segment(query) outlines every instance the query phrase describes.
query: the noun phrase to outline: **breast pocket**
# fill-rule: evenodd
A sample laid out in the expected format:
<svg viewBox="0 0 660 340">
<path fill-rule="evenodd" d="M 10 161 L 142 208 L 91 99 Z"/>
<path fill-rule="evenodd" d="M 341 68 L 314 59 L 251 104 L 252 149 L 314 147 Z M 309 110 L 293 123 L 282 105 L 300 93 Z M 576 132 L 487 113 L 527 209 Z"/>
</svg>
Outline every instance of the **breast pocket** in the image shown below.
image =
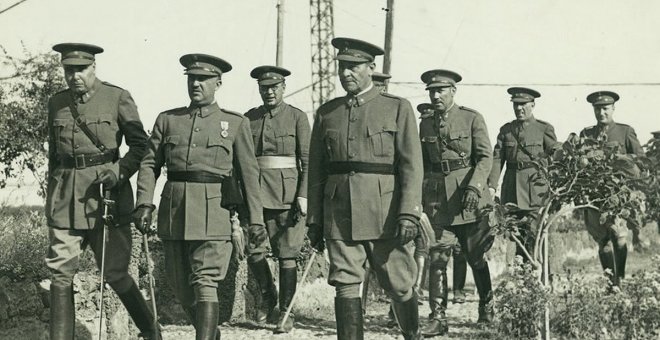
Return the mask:
<svg viewBox="0 0 660 340">
<path fill-rule="evenodd" d="M 339 132 L 335 130 L 326 130 L 324 138 L 325 145 L 326 149 L 326 153 L 330 161 L 339 159 L 340 153 L 339 136 Z"/>
<path fill-rule="evenodd" d="M 232 152 L 231 141 L 218 135 L 209 136 L 207 147 L 212 150 L 212 154 L 214 154 L 214 166 L 218 168 L 226 169 L 230 169 L 232 164 Z"/>
<path fill-rule="evenodd" d="M 470 153 L 471 149 L 471 131 L 466 129 L 467 130 L 460 130 L 450 131 L 449 136 L 453 151 L 459 151 L 459 156 L 463 157 L 465 156 L 460 154 L 462 153 L 466 155 Z"/>
<path fill-rule="evenodd" d="M 118 131 L 118 127 L 112 114 L 102 114 L 97 117 L 87 120 L 86 124 L 89 126 L 91 131 L 95 132 L 96 136 L 101 142 L 104 145 L 108 148 L 116 148 L 116 135 Z"/>
<path fill-rule="evenodd" d="M 60 150 L 66 150 L 66 145 L 70 144 L 70 140 L 72 131 L 73 119 L 54 119 L 52 124 L 53 126 L 52 131 L 54 135 L 53 138 L 58 148 L 65 148 Z M 68 135 L 69 139 L 66 139 Z"/>
<path fill-rule="evenodd" d="M 528 157 L 533 158 L 538 157 L 542 157 L 544 152 L 543 147 L 543 142 L 541 141 L 525 141 L 521 143 L 527 152 L 526 153 Z"/>
<path fill-rule="evenodd" d="M 368 135 L 372 145 L 373 155 L 379 157 L 386 157 L 393 156 L 395 147 L 394 146 L 396 134 L 398 130 L 394 124 L 388 124 L 384 125 L 372 125 L 368 126 Z"/>
<path fill-rule="evenodd" d="M 425 151 L 429 159 L 427 160 L 433 163 L 437 163 L 441 161 L 441 152 L 439 142 L 440 144 L 440 139 L 436 136 L 423 136 L 421 139 L 422 146 Z"/>
<path fill-rule="evenodd" d="M 166 164 L 169 165 L 171 164 L 174 151 L 174 150 L 179 143 L 180 137 L 179 135 L 170 135 L 165 137 L 163 144 L 163 152 Z"/>
<path fill-rule="evenodd" d="M 291 155 L 295 153 L 295 133 L 287 129 L 279 129 L 275 131 L 275 138 L 277 145 L 277 153 L 280 155 Z"/>
</svg>

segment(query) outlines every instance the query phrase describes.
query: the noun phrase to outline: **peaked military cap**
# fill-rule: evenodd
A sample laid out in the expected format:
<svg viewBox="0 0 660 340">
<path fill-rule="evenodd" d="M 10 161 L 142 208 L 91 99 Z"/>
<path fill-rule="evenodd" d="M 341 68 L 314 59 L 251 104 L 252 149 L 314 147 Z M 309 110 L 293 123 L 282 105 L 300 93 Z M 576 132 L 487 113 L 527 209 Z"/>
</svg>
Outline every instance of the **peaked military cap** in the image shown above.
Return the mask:
<svg viewBox="0 0 660 340">
<path fill-rule="evenodd" d="M 386 80 L 391 78 L 391 75 L 378 72 L 374 72 L 372 75 L 372 79 L 375 84 L 380 85 L 384 85 Z"/>
<path fill-rule="evenodd" d="M 192 54 L 187 54 L 182 56 L 179 60 L 182 66 L 186 67 L 184 74 L 189 75 L 191 74 L 196 75 L 219 76 L 230 71 L 232 68 L 231 64 L 220 58 L 211 55 L 196 53 Z"/>
<path fill-rule="evenodd" d="M 652 134 L 654 138 L 660 138 L 660 131 L 655 131 L 650 133 Z"/>
<path fill-rule="evenodd" d="M 331 44 L 338 49 L 336 60 L 352 62 L 373 62 L 376 56 L 384 54 L 384 50 L 377 46 L 361 40 L 350 38 L 339 37 L 332 39 Z"/>
<path fill-rule="evenodd" d="M 434 112 L 435 108 L 435 107 L 433 104 L 429 103 L 422 103 L 416 106 L 417 110 L 417 111 L 423 115 L 431 114 Z"/>
<path fill-rule="evenodd" d="M 512 87 L 506 90 L 511 96 L 511 102 L 518 103 L 522 103 L 533 102 L 537 98 L 538 98 L 542 95 L 537 91 L 529 88 L 521 87 Z"/>
<path fill-rule="evenodd" d="M 454 86 L 463 79 L 458 73 L 449 70 L 439 69 L 435 69 L 424 72 L 421 76 L 422 81 L 427 84 L 426 87 L 427 90 L 431 88 L 444 87 Z"/>
<path fill-rule="evenodd" d="M 619 95 L 614 92 L 610 91 L 599 91 L 589 94 L 586 99 L 586 100 L 594 106 L 599 105 L 607 105 L 612 104 L 619 100 Z"/>
<path fill-rule="evenodd" d="M 257 79 L 258 85 L 273 85 L 284 81 L 286 76 L 288 76 L 292 73 L 288 70 L 280 67 L 275 66 L 263 65 L 265 66 L 260 66 L 253 69 L 250 74 L 251 78 Z"/>
<path fill-rule="evenodd" d="M 64 65 L 91 65 L 95 60 L 95 54 L 103 53 L 104 49 L 96 45 L 81 43 L 62 43 L 52 46 L 54 51 L 61 53 L 61 63 Z"/>
</svg>

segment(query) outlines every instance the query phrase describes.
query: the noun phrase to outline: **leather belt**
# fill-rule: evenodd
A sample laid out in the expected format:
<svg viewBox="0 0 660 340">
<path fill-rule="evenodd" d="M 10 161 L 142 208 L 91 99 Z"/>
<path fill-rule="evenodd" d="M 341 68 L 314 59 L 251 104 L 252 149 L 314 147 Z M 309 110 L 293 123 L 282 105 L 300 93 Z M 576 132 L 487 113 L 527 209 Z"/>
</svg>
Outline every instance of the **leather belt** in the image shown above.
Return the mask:
<svg viewBox="0 0 660 340">
<path fill-rule="evenodd" d="M 328 166 L 328 173 L 332 175 L 333 174 L 367 173 L 373 174 L 394 175 L 395 171 L 394 166 L 391 164 L 376 163 L 358 162 L 330 162 Z"/>
<path fill-rule="evenodd" d="M 225 176 L 207 172 L 201 171 L 168 171 L 167 176 L 167 181 L 178 182 L 207 183 L 222 183 Z"/>
<path fill-rule="evenodd" d="M 448 174 L 453 171 L 465 168 L 470 167 L 470 164 L 463 159 L 451 159 L 447 160 L 442 160 L 441 162 L 432 164 L 432 171 L 441 173 Z"/>
<path fill-rule="evenodd" d="M 261 170 L 262 169 L 274 169 L 293 168 L 297 168 L 297 161 L 296 157 L 288 156 L 257 156 L 257 162 Z"/>
<path fill-rule="evenodd" d="M 530 168 L 535 166 L 534 162 L 530 161 L 520 161 L 516 162 L 512 162 L 510 163 L 512 167 L 518 170 L 520 170 Z"/>
<path fill-rule="evenodd" d="M 89 167 L 113 162 L 118 159 L 118 149 L 112 149 L 102 153 L 92 154 L 78 154 L 74 155 L 64 154 L 58 156 L 58 159 L 62 167 L 68 168 L 83 169 Z"/>
</svg>

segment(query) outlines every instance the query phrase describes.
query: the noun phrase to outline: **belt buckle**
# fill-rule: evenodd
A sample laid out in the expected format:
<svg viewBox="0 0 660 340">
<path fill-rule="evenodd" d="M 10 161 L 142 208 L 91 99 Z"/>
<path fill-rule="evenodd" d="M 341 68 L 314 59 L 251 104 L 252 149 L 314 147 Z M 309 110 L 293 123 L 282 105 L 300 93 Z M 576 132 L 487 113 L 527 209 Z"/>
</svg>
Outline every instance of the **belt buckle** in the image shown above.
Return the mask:
<svg viewBox="0 0 660 340">
<path fill-rule="evenodd" d="M 446 175 L 450 173 L 451 171 L 450 165 L 448 160 L 442 160 L 440 164 L 442 172 Z"/>
<path fill-rule="evenodd" d="M 86 168 L 85 154 L 81 154 L 79 155 L 75 155 L 74 157 L 74 161 L 76 169 L 82 169 Z M 79 162 L 79 160 L 80 158 L 81 162 Z"/>
</svg>

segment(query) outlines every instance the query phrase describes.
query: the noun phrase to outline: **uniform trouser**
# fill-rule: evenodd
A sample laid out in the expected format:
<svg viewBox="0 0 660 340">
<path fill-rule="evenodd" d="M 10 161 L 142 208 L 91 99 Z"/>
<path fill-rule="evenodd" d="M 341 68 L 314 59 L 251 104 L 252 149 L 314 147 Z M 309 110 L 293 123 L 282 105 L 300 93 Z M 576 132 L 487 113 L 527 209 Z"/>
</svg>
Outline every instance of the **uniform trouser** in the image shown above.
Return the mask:
<svg viewBox="0 0 660 340">
<path fill-rule="evenodd" d="M 264 220 L 269 236 L 269 240 L 264 241 L 263 243 L 254 248 L 248 249 L 249 254 L 256 254 L 268 252 L 268 245 L 269 243 L 274 256 L 278 258 L 291 258 L 295 259 L 299 254 L 304 242 L 305 232 L 305 222 L 303 218 L 299 221 L 295 221 L 295 210 L 264 209 Z"/>
<path fill-rule="evenodd" d="M 163 246 L 165 254 L 165 262 L 167 278 L 173 288 L 177 299 L 185 309 L 190 309 L 198 302 L 218 302 L 217 292 L 218 282 L 224 278 L 227 272 L 232 252 L 232 243 L 228 240 L 163 240 Z"/>
<path fill-rule="evenodd" d="M 466 279 L 467 267 L 467 260 L 465 255 L 463 252 L 459 242 L 456 242 L 452 248 L 453 266 L 453 283 L 452 288 L 454 292 L 461 291 L 464 289 Z"/>
<path fill-rule="evenodd" d="M 46 264 L 52 274 L 52 284 L 61 287 L 66 287 L 72 284 L 74 276 L 78 269 L 80 255 L 87 245 L 92 249 L 98 267 L 100 270 L 103 241 L 103 227 L 98 227 L 91 230 L 61 229 L 49 228 L 49 238 L 50 246 L 46 260 Z M 134 282 L 128 273 L 128 268 L 131 257 L 132 242 L 131 229 L 127 224 L 117 227 L 109 227 L 106 239 L 105 280 L 118 294 L 124 293 L 130 289 Z"/>
<path fill-rule="evenodd" d="M 599 211 L 587 207 L 584 211 L 585 224 L 589 233 L 598 245 L 599 258 L 603 269 L 610 269 L 613 273 L 615 278 L 623 278 L 625 274 L 625 267 L 627 255 L 627 244 L 628 222 L 624 219 L 617 217 L 612 221 L 608 221 L 601 223 L 600 219 L 601 215 Z"/>
<path fill-rule="evenodd" d="M 337 296 L 343 298 L 359 298 L 359 285 L 365 278 L 365 261 L 369 261 L 370 267 L 375 273 L 382 288 L 391 299 L 398 302 L 408 301 L 414 295 L 412 290 L 417 272 L 417 267 L 410 247 L 401 244 L 398 238 L 385 239 L 361 241 L 339 240 L 326 240 L 326 245 L 330 261 L 328 283 L 337 288 Z"/>
</svg>

